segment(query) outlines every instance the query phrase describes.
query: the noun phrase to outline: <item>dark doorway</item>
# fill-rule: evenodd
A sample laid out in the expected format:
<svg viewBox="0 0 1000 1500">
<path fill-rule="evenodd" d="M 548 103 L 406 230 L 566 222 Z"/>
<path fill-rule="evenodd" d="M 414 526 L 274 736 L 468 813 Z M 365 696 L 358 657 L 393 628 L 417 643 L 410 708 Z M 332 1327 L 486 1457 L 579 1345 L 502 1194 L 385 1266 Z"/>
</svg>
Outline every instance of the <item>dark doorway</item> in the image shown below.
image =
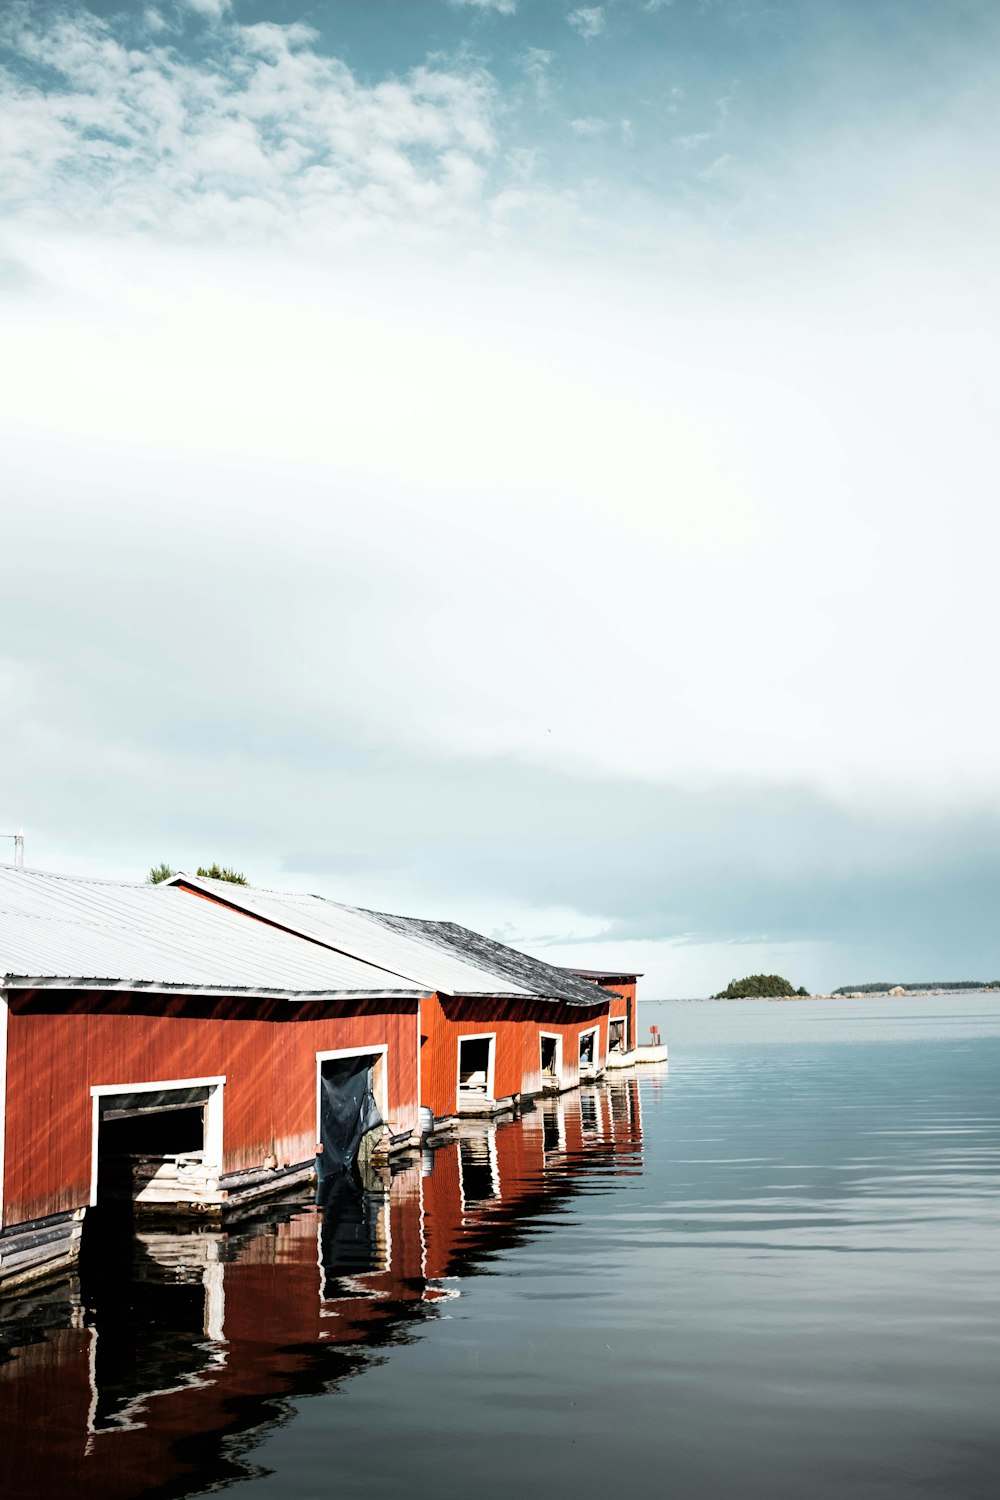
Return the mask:
<svg viewBox="0 0 1000 1500">
<path fill-rule="evenodd" d="M 209 1089 L 203 1085 L 184 1089 L 139 1092 L 102 1097 L 98 1127 L 97 1204 L 99 1215 L 112 1223 L 123 1216 L 131 1217 L 137 1193 L 163 1163 L 176 1156 L 196 1156 L 204 1152 L 206 1128 L 205 1115 Z"/>
<path fill-rule="evenodd" d="M 122 1118 L 107 1118 L 101 1123 L 100 1158 L 132 1154 L 166 1155 L 198 1151 L 204 1149 L 204 1108 L 200 1106 L 186 1106 L 180 1108 L 133 1115 Z"/>
<path fill-rule="evenodd" d="M 595 1032 L 590 1031 L 580 1035 L 579 1042 L 579 1058 L 581 1066 L 593 1067 L 595 1059 Z"/>
<path fill-rule="evenodd" d="M 542 1036 L 541 1041 L 541 1069 L 543 1074 L 553 1078 L 557 1076 L 558 1043 L 556 1037 Z"/>
<path fill-rule="evenodd" d="M 487 1037 L 462 1039 L 459 1044 L 459 1081 L 461 1089 L 488 1095 L 492 1045 L 493 1038 Z"/>
</svg>

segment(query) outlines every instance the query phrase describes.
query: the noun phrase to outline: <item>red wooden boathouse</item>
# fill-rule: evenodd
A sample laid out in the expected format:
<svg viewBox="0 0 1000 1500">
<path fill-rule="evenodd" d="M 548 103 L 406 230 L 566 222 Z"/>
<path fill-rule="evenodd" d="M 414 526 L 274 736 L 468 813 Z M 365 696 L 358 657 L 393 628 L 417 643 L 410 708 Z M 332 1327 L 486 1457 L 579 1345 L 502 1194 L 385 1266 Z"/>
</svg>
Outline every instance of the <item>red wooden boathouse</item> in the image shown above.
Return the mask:
<svg viewBox="0 0 1000 1500">
<path fill-rule="evenodd" d="M 77 1252 L 84 1212 L 105 1197 L 130 1197 L 142 1207 L 218 1214 L 296 1180 L 335 1168 L 367 1123 L 382 1118 L 396 1144 L 419 1139 L 418 1022 L 423 989 L 418 983 L 169 888 L 83 881 L 0 867 L 0 1254 L 0 1290 L 68 1263 Z"/>
</svg>

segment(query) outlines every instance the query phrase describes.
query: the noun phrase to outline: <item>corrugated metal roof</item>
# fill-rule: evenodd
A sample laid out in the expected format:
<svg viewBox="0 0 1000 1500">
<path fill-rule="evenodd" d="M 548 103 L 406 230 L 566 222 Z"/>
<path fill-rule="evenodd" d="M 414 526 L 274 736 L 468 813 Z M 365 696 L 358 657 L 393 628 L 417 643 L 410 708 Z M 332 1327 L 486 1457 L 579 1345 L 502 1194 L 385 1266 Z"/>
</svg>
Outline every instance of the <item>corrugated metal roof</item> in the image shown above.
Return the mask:
<svg viewBox="0 0 1000 1500">
<path fill-rule="evenodd" d="M 262 924 L 238 920 L 221 907 L 168 887 L 76 879 L 0 866 L 0 969 L 6 986 L 140 987 L 297 997 L 347 998 L 425 994 L 432 988 L 346 954 L 332 951 Z"/>
<path fill-rule="evenodd" d="M 592 983 L 456 924 L 400 916 L 347 906 L 317 895 L 271 891 L 181 874 L 173 879 L 265 919 L 288 926 L 300 934 L 446 994 L 474 996 L 522 996 L 577 1005 L 601 1004 L 602 995 Z"/>
<path fill-rule="evenodd" d="M 510 973 L 498 971 L 495 966 L 478 965 L 474 958 L 426 938 L 421 932 L 391 926 L 378 914 L 334 902 L 322 896 L 274 891 L 180 874 L 173 881 L 205 892 L 218 899 L 366 963 L 373 964 L 398 976 L 401 981 L 421 986 L 426 991 L 475 996 L 525 996 L 536 993 Z"/>
</svg>

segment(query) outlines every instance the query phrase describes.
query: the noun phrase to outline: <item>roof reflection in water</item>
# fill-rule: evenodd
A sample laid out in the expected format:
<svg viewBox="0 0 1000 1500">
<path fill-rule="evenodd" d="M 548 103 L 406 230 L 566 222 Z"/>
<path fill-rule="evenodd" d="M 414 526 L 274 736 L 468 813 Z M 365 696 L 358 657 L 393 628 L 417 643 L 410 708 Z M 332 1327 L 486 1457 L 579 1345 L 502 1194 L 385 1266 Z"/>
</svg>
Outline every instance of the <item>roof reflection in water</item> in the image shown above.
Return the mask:
<svg viewBox="0 0 1000 1500">
<path fill-rule="evenodd" d="M 0 1494 L 30 1497 L 70 1492 L 97 1500 L 128 1500 L 140 1494 L 182 1495 L 256 1473 L 251 1454 L 260 1434 L 294 1414 L 290 1398 L 331 1390 L 435 1316 L 436 1304 L 461 1294 L 461 1279 L 487 1271 L 492 1258 L 543 1232 L 546 1220 L 573 1194 L 613 1190 L 616 1177 L 641 1172 L 641 1127 L 637 1081 L 627 1076 L 546 1099 L 516 1122 L 464 1122 L 457 1141 L 412 1161 L 390 1180 L 350 1184 L 322 1208 L 293 1201 L 228 1230 L 149 1231 L 96 1247 L 84 1290 L 65 1283 L 5 1307 L 0 1326 Z"/>
</svg>

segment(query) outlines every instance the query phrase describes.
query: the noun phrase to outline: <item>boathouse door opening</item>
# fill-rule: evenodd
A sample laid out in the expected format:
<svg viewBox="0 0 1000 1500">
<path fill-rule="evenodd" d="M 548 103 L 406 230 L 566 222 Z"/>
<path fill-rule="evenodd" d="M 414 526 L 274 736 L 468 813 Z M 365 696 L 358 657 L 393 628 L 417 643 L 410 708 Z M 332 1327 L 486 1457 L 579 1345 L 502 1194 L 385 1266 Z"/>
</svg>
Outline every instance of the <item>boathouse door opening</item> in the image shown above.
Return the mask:
<svg viewBox="0 0 1000 1500">
<path fill-rule="evenodd" d="M 558 1088 L 561 1084 L 562 1062 L 562 1038 L 557 1034 L 542 1033 L 540 1037 L 540 1062 L 543 1088 Z"/>
<path fill-rule="evenodd" d="M 134 1084 L 93 1089 L 92 1206 L 131 1215 L 136 1208 L 186 1208 L 205 1200 L 209 1179 L 216 1178 L 221 1167 L 223 1078 Z"/>
<path fill-rule="evenodd" d="M 623 1053 L 627 1051 L 625 1034 L 626 1022 L 624 1018 L 610 1018 L 609 1023 L 609 1051 Z"/>
<path fill-rule="evenodd" d="M 363 1168 L 372 1147 L 381 1139 L 385 1106 L 385 1047 L 360 1052 L 342 1050 L 317 1054 L 318 1092 L 317 1172 L 320 1201 L 326 1201 L 335 1182 L 352 1173 L 360 1158 Z"/>
<path fill-rule="evenodd" d="M 460 1094 L 480 1096 L 491 1099 L 494 1093 L 495 1034 L 461 1037 L 458 1048 L 458 1081 Z"/>
</svg>

